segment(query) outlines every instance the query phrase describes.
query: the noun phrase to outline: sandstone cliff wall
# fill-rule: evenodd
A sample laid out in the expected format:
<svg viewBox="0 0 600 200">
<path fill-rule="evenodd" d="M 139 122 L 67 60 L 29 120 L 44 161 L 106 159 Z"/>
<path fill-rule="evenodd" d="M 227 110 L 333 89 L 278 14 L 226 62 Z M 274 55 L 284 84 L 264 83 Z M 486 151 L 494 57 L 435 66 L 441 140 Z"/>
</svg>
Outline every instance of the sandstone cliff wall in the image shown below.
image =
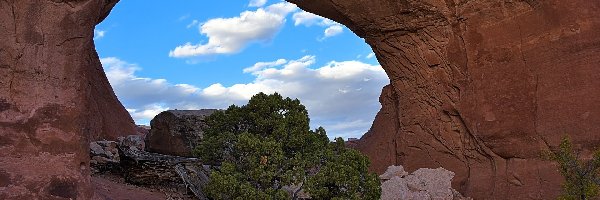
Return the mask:
<svg viewBox="0 0 600 200">
<path fill-rule="evenodd" d="M 381 101 L 383 106 L 370 132 L 362 138 L 358 147 L 374 161 L 373 170 L 381 172 L 389 165 L 403 165 L 409 170 L 443 167 L 456 173 L 452 186 L 466 195 L 481 199 L 552 199 L 559 191 L 560 178 L 552 164 L 539 159 L 539 152 L 556 145 L 564 134 L 570 134 L 575 144 L 585 152 L 599 145 L 600 110 L 600 0 L 474 0 L 289 0 L 306 10 L 345 24 L 372 47 L 392 82 L 383 90 Z M 98 60 L 92 39 L 94 26 L 105 18 L 117 0 L 41 1 L 1 0 L 0 8 L 0 199 L 48 199 L 60 197 L 86 199 L 90 197 L 87 143 L 90 139 L 113 138 L 117 136 L 134 133 L 132 120 L 114 96 Z"/>
<path fill-rule="evenodd" d="M 308 11 L 335 20 L 347 26 L 370 45 L 391 80 L 391 84 L 384 88 L 381 98 L 382 107 L 371 129 L 359 142 L 358 148 L 369 156 L 374 164 L 372 170 L 382 173 L 388 165 L 403 165 L 409 170 L 442 167 L 456 173 L 452 186 L 465 195 L 480 199 L 552 199 L 559 193 L 561 177 L 552 163 L 540 160 L 540 152 L 556 146 L 565 134 L 569 134 L 576 145 L 586 153 L 600 145 L 600 70 L 600 1 L 588 0 L 401 0 L 287 0 Z"/>
<path fill-rule="evenodd" d="M 93 31 L 95 26 L 105 18 L 118 0 L 87 0 L 71 1 L 57 0 L 47 1 L 1 0 L 0 5 L 0 199 L 90 199 L 92 195 L 89 172 L 89 140 L 116 139 L 117 136 L 135 133 L 133 121 L 127 112 L 116 98 L 104 73 L 93 43 Z"/>
</svg>

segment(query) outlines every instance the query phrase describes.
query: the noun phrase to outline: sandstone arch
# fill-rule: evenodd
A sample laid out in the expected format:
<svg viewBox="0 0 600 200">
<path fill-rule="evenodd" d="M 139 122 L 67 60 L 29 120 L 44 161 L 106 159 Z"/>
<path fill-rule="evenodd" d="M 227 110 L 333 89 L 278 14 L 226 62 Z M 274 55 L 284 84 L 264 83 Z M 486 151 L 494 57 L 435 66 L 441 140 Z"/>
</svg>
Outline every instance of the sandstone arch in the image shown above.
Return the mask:
<svg viewBox="0 0 600 200">
<path fill-rule="evenodd" d="M 452 186 L 464 194 L 479 199 L 553 199 L 560 191 L 561 177 L 551 163 L 540 160 L 540 152 L 558 144 L 561 137 L 568 133 L 585 152 L 600 144 L 600 108 L 600 88 L 600 2 L 581 0 L 559 1 L 518 0 L 508 1 L 487 0 L 475 1 L 431 0 L 287 0 L 306 10 L 345 24 L 372 47 L 392 83 L 385 87 L 380 100 L 383 106 L 369 132 L 359 141 L 358 148 L 369 156 L 374 164 L 372 170 L 382 172 L 388 165 L 401 164 L 411 170 L 422 167 L 443 167 L 457 173 Z"/>
<path fill-rule="evenodd" d="M 585 0 L 505 0 L 456 1 L 445 0 L 287 0 L 306 10 L 345 24 L 372 47 L 391 80 L 391 84 L 384 88 L 381 99 L 383 106 L 370 132 L 362 138 L 358 148 L 369 155 L 375 164 L 373 170 L 379 171 L 392 164 L 402 164 L 410 170 L 421 167 L 442 167 L 456 172 L 455 187 L 468 196 L 487 199 L 548 199 L 558 194 L 560 179 L 550 163 L 539 160 L 538 152 L 556 144 L 562 135 L 568 132 L 582 150 L 588 150 L 600 143 L 596 131 L 600 130 L 600 67 L 600 2 Z M 0 199 L 10 199 L 60 197 L 90 199 L 87 141 L 91 138 L 110 138 L 134 132 L 131 118 L 115 97 L 102 70 L 92 40 L 94 26 L 104 19 L 118 0 L 40 1 L 1 0 L 0 5 L 0 189 Z"/>
<path fill-rule="evenodd" d="M 89 140 L 114 139 L 120 135 L 135 133 L 133 121 L 114 94 L 104 73 L 93 43 L 93 28 L 106 17 L 118 0 L 42 1 L 2 0 L 0 4 L 0 168 L 2 184 L 0 184 L 0 199 L 44 199 L 65 198 L 90 199 L 92 195 L 89 172 Z"/>
</svg>

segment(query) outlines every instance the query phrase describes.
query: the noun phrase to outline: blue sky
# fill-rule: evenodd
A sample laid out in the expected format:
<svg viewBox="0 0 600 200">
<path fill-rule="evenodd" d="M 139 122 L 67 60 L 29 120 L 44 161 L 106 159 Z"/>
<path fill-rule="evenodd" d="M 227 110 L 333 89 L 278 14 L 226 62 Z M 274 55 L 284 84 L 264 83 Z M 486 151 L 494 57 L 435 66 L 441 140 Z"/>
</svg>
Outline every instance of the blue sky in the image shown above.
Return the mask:
<svg viewBox="0 0 600 200">
<path fill-rule="evenodd" d="M 299 99 L 307 106 L 313 127 L 322 126 L 327 130 L 330 137 L 359 137 L 368 130 L 379 107 L 378 99 L 381 89 L 389 80 L 373 55 L 371 49 L 364 41 L 342 25 L 301 10 L 292 4 L 275 0 L 252 0 L 248 1 L 122 1 L 117 4 L 107 19 L 96 27 L 95 43 L 107 75 L 118 97 L 138 124 L 148 124 L 150 119 L 163 110 L 178 109 L 224 108 L 232 104 L 242 105 L 256 92 L 277 93 Z"/>
</svg>

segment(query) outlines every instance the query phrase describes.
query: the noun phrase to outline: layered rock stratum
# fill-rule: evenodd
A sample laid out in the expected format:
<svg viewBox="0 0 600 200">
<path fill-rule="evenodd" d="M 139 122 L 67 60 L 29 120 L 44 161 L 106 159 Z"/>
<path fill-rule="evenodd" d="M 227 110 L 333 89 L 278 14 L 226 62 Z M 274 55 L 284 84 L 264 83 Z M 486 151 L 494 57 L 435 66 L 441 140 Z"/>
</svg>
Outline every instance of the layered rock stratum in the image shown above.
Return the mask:
<svg viewBox="0 0 600 200">
<path fill-rule="evenodd" d="M 94 46 L 94 27 L 104 19 L 118 0 L 90 0 L 68 1 L 61 0 L 43 1 L 2 0 L 0 4 L 0 199 L 89 199 L 93 196 L 90 185 L 89 154 L 89 142 L 93 140 L 108 139 L 115 139 L 119 136 L 135 133 L 133 120 L 117 99 L 105 75 Z"/>
<path fill-rule="evenodd" d="M 584 155 L 600 144 L 600 38 L 600 1 L 580 0 L 402 0 L 288 0 L 305 10 L 344 24 L 370 45 L 392 82 L 382 90 L 381 99 L 382 107 L 371 129 L 358 143 L 357 148 L 368 155 L 373 163 L 372 170 L 381 173 L 389 165 L 402 165 L 411 171 L 421 168 L 433 168 L 442 167 L 456 173 L 451 185 L 462 193 L 475 199 L 553 199 L 560 191 L 561 177 L 552 163 L 540 159 L 540 152 L 557 146 L 561 138 L 568 134 Z"/>
</svg>

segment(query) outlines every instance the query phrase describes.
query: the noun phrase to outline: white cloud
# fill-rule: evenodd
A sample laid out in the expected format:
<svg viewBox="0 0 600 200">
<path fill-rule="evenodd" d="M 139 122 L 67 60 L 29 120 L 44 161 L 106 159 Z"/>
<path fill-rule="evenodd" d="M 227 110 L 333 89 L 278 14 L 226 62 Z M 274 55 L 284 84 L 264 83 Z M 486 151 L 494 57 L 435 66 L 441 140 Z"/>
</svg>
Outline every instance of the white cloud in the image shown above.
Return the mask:
<svg viewBox="0 0 600 200">
<path fill-rule="evenodd" d="M 341 34 L 343 31 L 343 27 L 339 25 L 335 25 L 328 27 L 324 32 L 324 36 L 325 38 L 335 36 Z"/>
<path fill-rule="evenodd" d="M 248 6 L 251 7 L 261 7 L 267 3 L 267 0 L 251 0 Z"/>
<path fill-rule="evenodd" d="M 193 27 L 199 24 L 199 21 L 197 20 L 193 20 L 191 23 L 186 26 L 187 29 L 188 27 L 188 29 Z"/>
<path fill-rule="evenodd" d="M 297 6 L 295 4 L 284 2 L 280 2 L 282 3 L 273 4 L 267 7 L 266 10 L 270 13 L 274 13 L 280 16 L 286 17 L 288 14 L 293 12 L 297 10 Z"/>
<path fill-rule="evenodd" d="M 239 17 L 210 19 L 200 27 L 200 32 L 208 37 L 208 42 L 204 44 L 197 44 L 187 43 L 177 47 L 169 53 L 169 56 L 178 58 L 200 56 L 220 54 L 231 54 L 240 52 L 245 47 L 249 44 L 255 42 L 268 42 L 278 33 L 285 23 L 285 17 L 290 13 L 297 9 L 296 5 L 282 1 L 281 3 L 273 4 L 265 8 L 259 8 L 255 11 L 246 11 L 241 13 Z"/>
<path fill-rule="evenodd" d="M 373 124 L 373 120 L 372 118 L 369 122 L 363 119 L 359 119 L 359 120 L 343 122 L 341 123 L 333 123 L 329 125 L 328 125 L 326 129 L 329 134 L 330 137 L 333 138 L 341 137 L 346 138 L 359 138 L 365 133 L 364 129 L 365 127 L 369 127 Z"/>
<path fill-rule="evenodd" d="M 174 84 L 162 79 L 143 78 L 135 75 L 141 68 L 136 65 L 125 62 L 116 58 L 105 58 L 101 59 L 109 80 L 117 95 L 128 109 L 134 119 L 139 123 L 147 123 L 156 114 L 163 110 L 172 109 L 225 108 L 232 104 L 240 105 L 246 103 L 249 98 L 259 92 L 271 93 L 278 92 L 285 96 L 300 99 L 307 108 L 310 114 L 312 126 L 324 126 L 328 132 L 329 136 L 359 137 L 368 130 L 380 106 L 378 99 L 382 87 L 390 82 L 381 67 L 356 61 L 332 61 L 321 67 L 313 68 L 316 62 L 315 56 L 306 56 L 297 60 L 290 60 L 280 59 L 275 61 L 258 63 L 244 71 L 253 75 L 255 79 L 248 83 L 241 83 L 228 86 L 216 83 L 204 88 L 186 84 Z"/>
<path fill-rule="evenodd" d="M 361 61 L 351 61 L 337 62 L 333 61 L 322 67 L 316 70 L 318 76 L 327 79 L 337 80 L 342 79 L 350 79 L 355 78 L 356 74 L 361 74 L 366 71 L 377 71 L 382 70 L 380 66 L 375 66 L 360 62 Z M 354 66 L 352 67 L 346 67 L 348 66 Z M 367 78 L 367 81 L 371 80 Z"/>
<path fill-rule="evenodd" d="M 295 26 L 304 25 L 308 27 L 319 23 L 323 21 L 325 19 L 322 17 L 305 11 L 301 11 L 293 14 L 292 18 L 293 18 Z"/>
<path fill-rule="evenodd" d="M 263 68 L 279 66 L 284 64 L 287 63 L 287 60 L 283 59 L 278 59 L 277 61 L 269 62 L 259 62 L 250 67 L 244 69 L 243 72 L 246 73 L 251 73 L 256 72 L 263 69 Z"/>
<path fill-rule="evenodd" d="M 143 106 L 140 110 L 136 109 L 127 109 L 127 110 L 134 119 L 143 119 L 149 122 L 149 121 L 161 112 L 170 109 L 167 107 L 163 107 L 162 105 L 156 104 L 148 104 L 150 105 Z"/>
<path fill-rule="evenodd" d="M 186 84 L 172 84 L 164 79 L 155 79 L 139 77 L 134 73 L 142 69 L 137 66 L 138 65 L 128 63 L 113 57 L 100 59 L 104 68 L 110 83 L 121 99 L 125 101 L 128 108 L 137 110 L 138 111 L 146 109 L 147 106 L 152 104 L 167 105 L 162 107 L 177 106 L 181 106 L 180 101 L 184 103 L 193 99 L 192 96 L 200 89 Z"/>
<path fill-rule="evenodd" d="M 294 21 L 294 25 L 296 26 L 303 25 L 309 27 L 315 25 L 319 26 L 326 27 L 334 25 L 340 25 L 339 23 L 312 13 L 304 11 L 300 11 L 293 14 L 292 18 Z"/>
<path fill-rule="evenodd" d="M 327 27 L 324 32 L 324 36 L 318 40 L 322 40 L 326 38 L 335 36 L 341 34 L 343 31 L 343 26 L 340 24 L 329 19 L 304 11 L 300 11 L 293 14 L 292 18 L 293 18 L 295 26 L 303 25 L 307 27 L 311 27 L 311 26 L 315 25 L 323 27 Z"/>
<path fill-rule="evenodd" d="M 95 29 L 94 32 L 94 39 L 100 39 L 104 37 L 106 33 L 106 31 L 97 29 Z"/>
<path fill-rule="evenodd" d="M 192 15 L 188 14 L 185 14 L 187 15 L 180 16 L 177 21 L 182 21 L 187 19 Z"/>
<path fill-rule="evenodd" d="M 376 57 L 375 56 L 375 54 L 373 53 L 371 53 L 367 55 L 366 58 L 369 59 Z"/>
</svg>

